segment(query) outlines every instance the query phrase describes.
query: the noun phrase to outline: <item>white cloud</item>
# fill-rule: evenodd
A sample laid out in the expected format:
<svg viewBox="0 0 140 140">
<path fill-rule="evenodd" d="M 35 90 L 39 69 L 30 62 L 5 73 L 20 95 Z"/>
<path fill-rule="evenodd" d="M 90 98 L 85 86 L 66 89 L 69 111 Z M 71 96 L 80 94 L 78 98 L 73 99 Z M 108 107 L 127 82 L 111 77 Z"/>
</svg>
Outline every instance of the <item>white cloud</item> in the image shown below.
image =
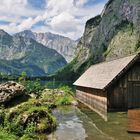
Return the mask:
<svg viewBox="0 0 140 140">
<path fill-rule="evenodd" d="M 37 16 L 39 14 L 44 14 L 41 12 L 45 12 L 43 11 L 39 11 L 28 7 L 28 1 L 26 0 L 0 0 L 0 19 L 3 20 L 9 21 L 11 22 L 22 21 L 21 17 L 24 16 L 24 17 L 28 17 Z"/>
<path fill-rule="evenodd" d="M 104 6 L 104 2 L 94 5 L 89 5 L 85 7 L 84 5 L 89 1 L 87 0 L 46 0 L 46 8 L 42 10 L 40 10 L 29 8 L 28 4 L 28 0 L 1 0 L 0 9 L 0 19 L 2 20 L 11 22 L 8 26 L 6 25 L 0 25 L 0 28 L 2 28 L 11 33 L 13 33 L 21 31 L 27 29 L 33 29 L 34 31 L 41 32 L 45 32 L 52 31 L 50 32 L 61 34 L 72 38 L 75 39 L 79 38 L 82 34 L 84 29 L 85 22 L 90 18 L 95 16 L 98 14 L 100 14 Z M 44 25 L 38 26 L 35 28 L 33 28 L 34 25 L 42 20 L 46 24 Z M 22 18 L 22 17 L 26 17 L 27 18 Z"/>
<path fill-rule="evenodd" d="M 61 12 L 73 7 L 73 0 L 62 0 L 58 2 L 58 0 L 48 0 L 47 8 L 51 10 L 52 9 L 53 9 L 59 12 L 60 11 Z"/>
<path fill-rule="evenodd" d="M 21 24 L 17 26 L 20 31 L 22 30 L 29 29 L 33 26 L 34 22 L 34 21 L 30 16 L 29 18 L 25 20 L 22 22 L 21 23 Z"/>
<path fill-rule="evenodd" d="M 10 9 L 10 10 L 15 8 L 18 9 L 16 8 L 25 7 L 23 6 L 27 5 L 27 0 L 1 0 L 1 8 L 5 8 L 4 7 L 8 10 Z"/>
<path fill-rule="evenodd" d="M 88 0 L 74 0 L 75 5 L 78 6 L 82 6 L 88 2 Z"/>
<path fill-rule="evenodd" d="M 76 20 L 70 13 L 64 12 L 62 13 L 57 16 L 56 16 L 51 20 L 50 25 L 52 28 L 53 29 L 57 31 L 60 31 L 61 33 L 66 32 L 64 33 L 76 31 L 77 29 L 75 25 L 76 25 Z"/>
</svg>

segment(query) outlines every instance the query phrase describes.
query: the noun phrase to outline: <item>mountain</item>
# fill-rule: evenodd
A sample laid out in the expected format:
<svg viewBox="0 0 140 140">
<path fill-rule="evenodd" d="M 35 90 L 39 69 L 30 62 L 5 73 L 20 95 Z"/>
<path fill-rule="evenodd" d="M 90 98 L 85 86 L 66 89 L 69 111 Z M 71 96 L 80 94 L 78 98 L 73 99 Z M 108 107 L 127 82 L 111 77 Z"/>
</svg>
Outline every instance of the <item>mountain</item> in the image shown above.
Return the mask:
<svg viewBox="0 0 140 140">
<path fill-rule="evenodd" d="M 62 67 L 67 63 L 65 59 L 56 51 L 52 49 L 46 47 L 32 39 L 18 36 L 12 36 L 7 33 L 3 30 L 0 30 L 0 71 L 9 74 L 21 74 L 22 71 L 26 71 L 29 76 L 42 76 L 56 72 L 58 69 Z"/>
<path fill-rule="evenodd" d="M 78 42 L 70 39 L 70 38 L 62 36 L 57 34 L 53 34 L 49 32 L 43 33 L 37 33 L 33 32 L 30 30 L 25 30 L 21 32 L 15 34 L 15 36 L 21 36 L 27 38 L 31 38 L 42 44 L 47 47 L 55 50 L 59 53 L 65 58 L 67 62 L 70 62 L 75 56 L 75 50 L 77 43 Z"/>
<path fill-rule="evenodd" d="M 90 19 L 86 22 L 85 31 L 78 44 L 77 47 L 76 54 L 77 52 L 76 58 L 69 64 L 58 72 L 55 76 L 56 78 L 61 79 L 62 77 L 66 77 L 65 81 L 66 80 L 73 80 L 73 81 L 79 77 L 90 65 L 103 61 L 105 61 L 112 60 L 117 58 L 122 57 L 136 53 L 140 51 L 140 0 L 109 0 L 101 14 L 95 17 Z"/>
</svg>

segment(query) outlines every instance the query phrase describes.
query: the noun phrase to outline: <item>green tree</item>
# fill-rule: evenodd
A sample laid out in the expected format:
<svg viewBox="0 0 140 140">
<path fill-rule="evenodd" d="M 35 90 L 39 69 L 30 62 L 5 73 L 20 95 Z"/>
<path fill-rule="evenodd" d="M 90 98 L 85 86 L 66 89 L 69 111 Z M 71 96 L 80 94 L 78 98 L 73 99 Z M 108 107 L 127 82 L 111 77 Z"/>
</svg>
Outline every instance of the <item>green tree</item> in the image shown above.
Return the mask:
<svg viewBox="0 0 140 140">
<path fill-rule="evenodd" d="M 24 70 L 21 74 L 21 76 L 19 78 L 19 82 L 24 82 L 26 80 L 27 74 Z"/>
</svg>

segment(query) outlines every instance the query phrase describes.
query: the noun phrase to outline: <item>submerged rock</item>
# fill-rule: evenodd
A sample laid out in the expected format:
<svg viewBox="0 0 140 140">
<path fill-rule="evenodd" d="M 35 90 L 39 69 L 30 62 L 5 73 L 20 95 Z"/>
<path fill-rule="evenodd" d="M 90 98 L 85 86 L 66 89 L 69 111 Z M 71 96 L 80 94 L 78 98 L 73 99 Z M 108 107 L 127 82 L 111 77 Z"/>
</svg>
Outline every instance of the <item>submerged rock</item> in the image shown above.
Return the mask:
<svg viewBox="0 0 140 140">
<path fill-rule="evenodd" d="M 79 103 L 75 100 L 73 101 L 71 101 L 71 103 L 73 106 L 77 106 L 78 104 Z"/>
<path fill-rule="evenodd" d="M 25 89 L 23 85 L 17 83 L 12 81 L 7 82 L 2 84 L 0 84 L 0 104 L 6 103 L 7 102 L 16 97 L 24 94 L 25 93 Z"/>
</svg>

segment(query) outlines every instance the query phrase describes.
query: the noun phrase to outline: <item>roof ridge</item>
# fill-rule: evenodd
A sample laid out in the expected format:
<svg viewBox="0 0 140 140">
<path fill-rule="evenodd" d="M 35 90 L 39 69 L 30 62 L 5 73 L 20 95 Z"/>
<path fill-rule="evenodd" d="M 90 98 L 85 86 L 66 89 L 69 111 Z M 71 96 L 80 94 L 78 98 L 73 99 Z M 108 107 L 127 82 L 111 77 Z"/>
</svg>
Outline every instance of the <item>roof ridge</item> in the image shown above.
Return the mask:
<svg viewBox="0 0 140 140">
<path fill-rule="evenodd" d="M 134 57 L 133 58 L 126 66 L 126 67 L 123 68 L 116 76 L 116 77 L 113 78 L 111 82 L 110 80 L 110 84 L 109 82 L 104 88 L 105 90 L 116 78 L 117 77 L 118 77 L 122 74 L 124 73 L 121 73 L 125 70 L 129 69 L 129 67 L 134 63 L 132 62 L 139 58 L 140 54 L 140 53 L 135 54 L 137 55 L 130 55 L 132 56 L 136 56 Z M 124 56 L 124 58 L 125 58 L 125 57 Z"/>
<path fill-rule="evenodd" d="M 93 88 L 98 89 L 104 89 L 106 88 L 118 79 L 126 71 L 138 60 L 140 59 L 140 53 L 136 53 L 135 55 L 132 55 L 125 57 L 120 58 L 115 60 L 109 61 L 107 61 L 93 65 L 82 74 L 74 83 L 74 85 L 80 86 L 84 86 Z"/>
<path fill-rule="evenodd" d="M 107 63 L 118 60 L 125 58 L 129 58 L 128 57 L 140 55 L 140 52 L 136 52 L 138 53 L 131 54 L 124 57 L 120 57 L 112 60 L 104 61 L 97 63 L 96 63 L 90 66 L 92 67 L 96 65 L 100 65 L 106 63 Z"/>
</svg>

